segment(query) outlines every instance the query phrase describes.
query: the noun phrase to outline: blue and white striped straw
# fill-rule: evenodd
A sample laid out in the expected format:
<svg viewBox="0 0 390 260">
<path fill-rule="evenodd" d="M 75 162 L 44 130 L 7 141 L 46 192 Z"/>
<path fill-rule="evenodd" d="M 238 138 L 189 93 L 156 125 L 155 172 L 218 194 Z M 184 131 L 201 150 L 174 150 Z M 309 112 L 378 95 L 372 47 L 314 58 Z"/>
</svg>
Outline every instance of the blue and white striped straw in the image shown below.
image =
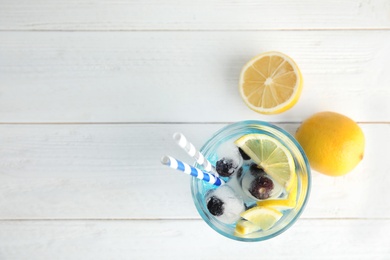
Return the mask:
<svg viewBox="0 0 390 260">
<path fill-rule="evenodd" d="M 205 158 L 203 154 L 198 151 L 192 143 L 188 141 L 186 137 L 181 133 L 174 133 L 173 138 L 179 146 L 185 150 L 188 154 L 189 155 L 195 159 L 198 164 L 202 165 L 205 171 L 210 173 L 218 177 L 219 175 L 212 166 L 210 162 Z"/>
<path fill-rule="evenodd" d="M 207 182 L 216 186 L 220 186 L 224 184 L 225 182 L 221 179 L 207 172 L 198 169 L 178 160 L 170 156 L 163 156 L 161 159 L 161 163 L 170 167 L 181 171 L 185 173 L 190 175 Z"/>
</svg>

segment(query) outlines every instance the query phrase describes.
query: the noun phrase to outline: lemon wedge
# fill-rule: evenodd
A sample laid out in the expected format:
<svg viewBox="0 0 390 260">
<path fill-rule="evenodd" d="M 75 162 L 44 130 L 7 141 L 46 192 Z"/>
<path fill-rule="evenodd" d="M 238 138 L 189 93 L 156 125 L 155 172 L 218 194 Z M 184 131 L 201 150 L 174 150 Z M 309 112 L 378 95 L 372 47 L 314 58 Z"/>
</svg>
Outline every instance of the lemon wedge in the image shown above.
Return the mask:
<svg viewBox="0 0 390 260">
<path fill-rule="evenodd" d="M 252 233 L 261 229 L 260 227 L 254 224 L 253 223 L 242 219 L 238 221 L 236 225 L 235 232 L 238 233 L 242 235 L 246 235 Z"/>
<path fill-rule="evenodd" d="M 273 208 L 265 207 L 260 207 L 256 206 L 242 213 L 241 212 L 241 217 L 249 221 L 255 225 L 260 227 L 263 230 L 267 230 L 271 228 L 283 215 L 281 212 Z"/>
<path fill-rule="evenodd" d="M 295 165 L 293 158 L 291 154 L 284 145 L 282 145 L 279 141 L 272 137 L 264 134 L 249 134 L 243 136 L 235 141 L 235 144 L 240 148 L 259 166 L 278 183 L 283 186 L 286 190 L 290 190 L 296 180 Z"/>
<path fill-rule="evenodd" d="M 297 65 L 292 58 L 282 53 L 273 51 L 264 53 L 257 56 L 250 60 L 242 69 L 240 79 L 239 86 L 240 94 L 247 106 L 258 113 L 267 114 L 275 114 L 283 112 L 291 108 L 298 100 L 302 90 L 303 82 L 301 73 Z"/>
</svg>

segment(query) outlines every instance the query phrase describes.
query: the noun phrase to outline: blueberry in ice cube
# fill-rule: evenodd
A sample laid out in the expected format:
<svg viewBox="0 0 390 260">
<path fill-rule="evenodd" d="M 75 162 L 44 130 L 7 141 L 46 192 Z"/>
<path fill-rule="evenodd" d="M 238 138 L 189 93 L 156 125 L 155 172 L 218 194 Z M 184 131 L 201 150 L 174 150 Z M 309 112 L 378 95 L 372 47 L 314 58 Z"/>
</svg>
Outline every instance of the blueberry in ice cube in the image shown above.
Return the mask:
<svg viewBox="0 0 390 260">
<path fill-rule="evenodd" d="M 212 196 L 207 203 L 207 207 L 210 213 L 215 216 L 221 216 L 224 212 L 224 202 L 220 199 L 215 196 Z"/>
<path fill-rule="evenodd" d="M 265 175 L 264 169 L 258 166 L 257 164 L 253 163 L 252 163 L 249 168 L 250 172 L 253 176 L 261 176 Z"/>
<path fill-rule="evenodd" d="M 234 163 L 232 159 L 226 158 L 225 157 L 217 161 L 216 166 L 216 170 L 219 175 L 224 177 L 228 177 L 232 175 L 234 172 L 236 168 L 234 167 Z"/>
<path fill-rule="evenodd" d="M 245 210 L 245 206 L 241 196 L 238 196 L 233 189 L 226 184 L 208 192 L 205 197 L 205 201 L 207 206 L 208 211 L 218 220 L 222 222 L 227 224 L 231 224 L 235 222 L 240 219 L 240 214 Z"/>
<path fill-rule="evenodd" d="M 243 171 L 243 167 L 240 167 L 237 171 L 237 178 L 240 179 L 242 175 Z"/>
<path fill-rule="evenodd" d="M 241 148 L 237 148 L 239 149 L 239 152 L 240 154 L 244 161 L 245 160 L 249 160 L 250 158 Z"/>
<path fill-rule="evenodd" d="M 269 198 L 272 190 L 273 190 L 274 186 L 273 182 L 270 178 L 263 176 L 258 176 L 260 177 L 256 177 L 252 182 L 249 191 L 254 197 L 261 200 Z"/>
</svg>

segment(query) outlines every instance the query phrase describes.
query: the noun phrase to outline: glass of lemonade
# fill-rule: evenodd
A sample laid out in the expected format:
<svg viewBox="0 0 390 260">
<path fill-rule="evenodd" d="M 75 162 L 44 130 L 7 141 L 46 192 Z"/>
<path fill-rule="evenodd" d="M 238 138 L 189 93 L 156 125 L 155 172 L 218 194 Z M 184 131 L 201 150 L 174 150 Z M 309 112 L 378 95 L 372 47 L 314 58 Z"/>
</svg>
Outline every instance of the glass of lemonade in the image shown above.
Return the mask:
<svg viewBox="0 0 390 260">
<path fill-rule="evenodd" d="M 216 173 L 227 183 L 219 187 L 210 184 L 196 178 L 191 178 L 191 187 L 193 199 L 198 212 L 206 223 L 217 232 L 229 238 L 236 240 L 250 242 L 260 241 L 272 238 L 280 234 L 290 227 L 298 218 L 302 212 L 307 202 L 310 190 L 311 180 L 309 163 L 301 147 L 295 139 L 283 129 L 266 122 L 254 121 L 243 121 L 226 126 L 214 134 L 199 151 L 215 166 Z M 202 169 L 201 165 L 195 164 L 195 167 Z"/>
</svg>

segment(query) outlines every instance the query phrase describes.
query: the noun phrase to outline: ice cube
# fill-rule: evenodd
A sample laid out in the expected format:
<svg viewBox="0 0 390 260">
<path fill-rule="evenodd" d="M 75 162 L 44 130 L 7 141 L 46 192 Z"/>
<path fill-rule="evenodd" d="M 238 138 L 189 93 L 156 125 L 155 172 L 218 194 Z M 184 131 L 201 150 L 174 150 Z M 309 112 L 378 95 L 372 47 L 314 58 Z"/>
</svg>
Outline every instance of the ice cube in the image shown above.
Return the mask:
<svg viewBox="0 0 390 260">
<path fill-rule="evenodd" d="M 243 160 L 238 148 L 234 143 L 230 142 L 226 142 L 220 146 L 217 151 L 218 159 L 216 163 L 216 169 L 218 173 L 222 176 L 228 177 L 235 173 L 238 169 L 242 166 Z"/>
<path fill-rule="evenodd" d="M 206 201 L 207 207 L 211 214 L 212 214 L 220 221 L 227 224 L 231 224 L 235 222 L 240 219 L 240 215 L 245 209 L 244 203 L 241 197 L 236 194 L 229 186 L 223 185 L 216 189 L 209 192 L 206 196 Z"/>
<path fill-rule="evenodd" d="M 261 200 L 252 195 L 250 191 L 251 190 L 253 186 L 252 186 L 259 177 L 259 176 L 254 175 L 249 171 L 242 176 L 241 181 L 241 185 L 242 189 L 247 196 L 255 200 Z M 273 183 L 273 187 L 269 194 L 269 197 L 266 199 L 270 199 L 279 198 L 284 192 L 284 188 L 271 177 L 268 175 L 264 173 L 264 176 L 271 180 Z"/>
</svg>

